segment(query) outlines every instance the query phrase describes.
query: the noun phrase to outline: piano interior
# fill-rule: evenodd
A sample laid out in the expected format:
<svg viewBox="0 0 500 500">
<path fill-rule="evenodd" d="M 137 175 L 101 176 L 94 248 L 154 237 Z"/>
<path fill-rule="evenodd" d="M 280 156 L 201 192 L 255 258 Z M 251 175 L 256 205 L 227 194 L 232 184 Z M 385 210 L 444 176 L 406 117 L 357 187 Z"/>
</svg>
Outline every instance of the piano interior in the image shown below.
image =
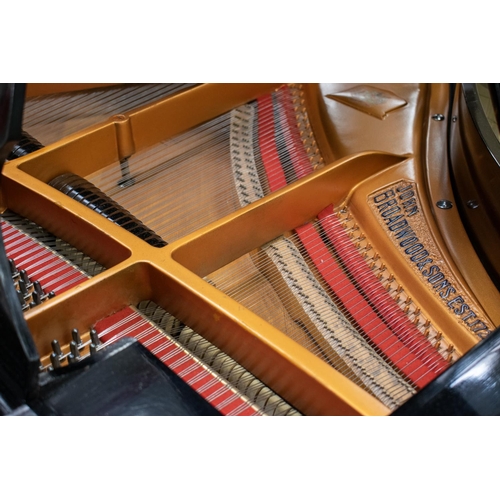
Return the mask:
<svg viewBox="0 0 500 500">
<path fill-rule="evenodd" d="M 3 238 L 21 308 L 39 354 L 41 373 L 50 374 L 83 362 L 126 336 L 135 338 L 223 415 L 387 415 L 397 410 L 461 358 L 500 324 L 500 306 L 495 260 L 479 241 L 465 212 L 484 220 L 491 211 L 472 196 L 459 196 L 470 148 L 466 144 L 468 121 L 463 87 L 444 84 L 205 84 L 97 85 L 28 85 L 24 110 L 23 139 L 2 170 L 0 208 Z M 493 243 L 496 231 L 486 231 Z"/>
</svg>

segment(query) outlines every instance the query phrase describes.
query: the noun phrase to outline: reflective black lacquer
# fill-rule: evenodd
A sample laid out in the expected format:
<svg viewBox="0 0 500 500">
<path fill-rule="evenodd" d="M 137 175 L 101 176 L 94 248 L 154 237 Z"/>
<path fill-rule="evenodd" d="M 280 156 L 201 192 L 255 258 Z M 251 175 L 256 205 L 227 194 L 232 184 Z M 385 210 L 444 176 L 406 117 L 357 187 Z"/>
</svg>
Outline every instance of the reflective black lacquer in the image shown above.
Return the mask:
<svg viewBox="0 0 500 500">
<path fill-rule="evenodd" d="M 36 348 L 23 316 L 21 307 L 15 289 L 12 284 L 12 277 L 11 266 L 6 256 L 2 237 L 0 233 L 0 398 L 3 402 L 1 406 L 4 413 L 10 407 L 14 408 L 22 404 L 27 398 L 35 395 L 37 390 L 39 360 Z M 25 86 L 12 84 L 0 84 L 0 171 L 13 146 L 21 138 L 21 131 Z"/>
<path fill-rule="evenodd" d="M 452 366 L 392 414 L 397 416 L 420 415 L 500 415 L 500 327 L 488 337 L 477 345 L 461 358 Z"/>
<path fill-rule="evenodd" d="M 40 394 L 38 399 L 30 402 L 30 407 L 39 415 L 115 416 L 215 416 L 221 414 L 186 383 L 145 348 L 136 339 L 123 339 L 80 362 L 40 375 Z"/>
</svg>

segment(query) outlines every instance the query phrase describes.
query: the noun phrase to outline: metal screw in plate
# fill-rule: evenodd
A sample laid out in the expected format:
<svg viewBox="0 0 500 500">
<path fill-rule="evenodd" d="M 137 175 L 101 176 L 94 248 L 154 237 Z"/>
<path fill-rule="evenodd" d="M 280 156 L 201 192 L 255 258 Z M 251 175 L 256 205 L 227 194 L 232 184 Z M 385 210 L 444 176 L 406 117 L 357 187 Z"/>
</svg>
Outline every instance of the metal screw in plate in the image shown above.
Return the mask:
<svg viewBox="0 0 500 500">
<path fill-rule="evenodd" d="M 453 123 L 457 122 L 458 119 L 457 116 L 453 116 L 452 119 L 452 121 Z"/>
<path fill-rule="evenodd" d="M 432 114 L 432 119 L 436 121 L 441 121 L 445 120 L 445 116 L 441 114 L 434 114 L 433 116 Z"/>
<path fill-rule="evenodd" d="M 451 209 L 453 206 L 452 202 L 448 200 L 442 199 L 443 200 L 439 200 L 436 204 L 438 208 L 443 209 Z"/>
<path fill-rule="evenodd" d="M 479 207 L 479 203 L 475 200 L 469 200 L 467 203 L 468 208 L 473 209 L 475 209 Z"/>
</svg>

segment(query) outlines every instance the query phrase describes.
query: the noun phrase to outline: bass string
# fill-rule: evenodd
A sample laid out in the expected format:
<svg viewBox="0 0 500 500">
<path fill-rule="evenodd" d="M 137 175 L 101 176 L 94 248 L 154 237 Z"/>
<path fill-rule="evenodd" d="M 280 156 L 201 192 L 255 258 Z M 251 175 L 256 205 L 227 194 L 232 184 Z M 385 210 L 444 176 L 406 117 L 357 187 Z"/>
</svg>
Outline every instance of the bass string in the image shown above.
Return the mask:
<svg viewBox="0 0 500 500">
<path fill-rule="evenodd" d="M 241 259 L 238 268 L 230 269 L 223 268 L 208 276 L 207 279 L 214 283 L 216 287 L 231 297 L 239 296 L 240 300 L 246 297 L 252 297 L 244 299 L 246 307 L 255 312 L 268 310 L 265 306 L 267 296 L 259 291 L 261 287 L 261 277 L 269 276 L 275 268 L 275 264 L 271 261 L 266 265 L 255 266 L 254 261 Z M 287 312 L 294 309 L 292 299 L 288 301 L 281 298 L 286 294 L 280 293 L 276 293 L 281 299 L 280 301 L 282 310 L 277 313 L 289 315 Z M 328 310 L 325 306 L 319 305 L 318 309 L 322 316 L 327 319 Z M 286 285 L 282 283 L 282 290 L 277 283 L 273 283 L 272 288 L 278 292 L 285 290 Z M 334 325 L 337 327 L 342 327 L 342 319 L 334 317 Z M 262 259 L 262 255 L 267 255 L 264 250 L 258 250 L 261 254 L 260 259 Z M 275 309 L 269 309 L 272 314 Z M 271 319 L 271 323 L 276 322 Z"/>
<path fill-rule="evenodd" d="M 378 369 L 378 384 L 388 386 L 385 388 L 391 390 L 391 387 L 395 387 L 400 394 L 404 393 L 406 397 L 413 392 L 411 389 L 404 388 L 402 389 L 394 380 L 395 377 L 391 377 L 382 373 Z M 349 365 L 349 360 L 347 360 L 348 365 L 347 368 L 344 364 L 340 365 L 334 360 L 325 358 L 324 356 L 319 356 L 325 361 L 338 370 L 339 372 L 360 385 L 357 380 L 357 376 L 353 374 L 352 369 Z M 312 342 L 308 345 L 299 341 L 304 347 L 309 349 L 314 354 L 318 355 L 317 346 L 316 342 Z M 292 335 L 288 332 L 289 335 L 293 340 L 298 341 L 296 337 Z M 357 365 L 359 366 L 362 361 L 360 363 L 359 358 L 360 358 L 359 353 L 356 353 L 358 358 Z M 349 342 L 347 348 L 352 350 L 352 342 Z M 260 315 L 266 319 L 270 319 L 264 315 Z M 370 386 L 369 382 L 365 385 Z M 259 293 L 263 293 L 261 289 Z M 342 352 L 340 352 L 341 356 Z"/>
<path fill-rule="evenodd" d="M 189 86 L 184 84 L 156 84 L 154 85 L 130 85 L 56 94 L 28 99 L 26 105 L 25 126 L 33 126 L 42 123 L 50 124 L 59 121 L 64 121 L 72 117 L 89 117 L 102 114 L 114 114 L 118 112 L 126 112 L 148 102 L 171 94 Z"/>
<path fill-rule="evenodd" d="M 216 127 L 223 119 L 222 128 L 223 133 L 227 135 L 229 124 L 229 113 L 206 124 L 196 127 L 195 129 L 169 141 L 164 142 L 168 147 L 175 150 L 175 145 L 182 143 L 183 145 L 183 149 L 189 151 L 190 149 L 194 149 L 192 143 L 189 142 L 193 137 L 196 142 L 202 140 L 204 131 L 208 129 L 208 133 L 214 135 L 221 134 L 217 131 Z M 159 165 L 157 168 L 149 169 L 153 175 L 157 170 L 162 170 L 166 167 L 164 165 Z M 215 130 L 215 133 L 212 131 Z M 274 132 L 272 132 L 273 136 Z M 112 171 L 111 175 L 113 175 Z"/>
<path fill-rule="evenodd" d="M 126 113 L 134 109 L 182 90 L 190 88 L 193 84 L 149 84 L 145 85 L 131 85 L 57 94 L 35 97 L 27 100 L 24 113 L 23 127 L 27 130 L 42 143 L 48 144 L 67 135 L 104 120 L 115 114 Z"/>
<path fill-rule="evenodd" d="M 88 178 L 102 190 L 113 194 L 117 201 L 166 239 L 172 242 L 172 237 L 164 232 L 176 226 L 186 228 L 185 234 L 235 210 L 238 206 L 231 202 L 231 196 L 235 200 L 234 183 L 230 167 L 229 134 L 229 114 L 211 123 L 205 124 L 175 140 L 175 145 L 178 150 L 181 145 L 183 153 L 152 168 L 147 168 L 151 159 L 158 161 L 159 150 L 164 148 L 160 145 L 152 152 L 143 153 L 133 164 L 136 171 L 146 171 L 136 177 L 136 185 L 123 189 L 117 189 L 117 183 L 120 178 L 119 170 L 115 166 Z M 208 215 L 205 207 L 201 207 L 196 202 L 200 189 L 204 192 L 206 198 L 210 197 L 213 216 Z M 275 131 L 267 131 L 263 136 L 262 153 L 275 146 Z M 286 172 L 293 170 L 297 153 L 293 151 L 285 167 Z M 278 143 L 278 151 L 292 148 L 293 143 L 289 138 Z M 190 152 L 194 149 L 192 144 L 205 152 L 197 158 L 190 158 Z M 209 137 L 200 148 L 200 137 Z M 153 196 L 154 191 L 159 192 L 165 190 L 163 196 Z M 264 175 L 262 163 L 258 167 L 260 175 Z M 229 175 L 220 174 L 223 168 Z M 203 185 L 198 179 L 203 176 Z M 172 213 L 172 217 L 165 217 L 168 213 Z M 162 179 L 157 178 L 158 174 L 162 174 Z M 153 189 L 153 193 L 149 193 L 148 189 Z M 264 123 L 263 128 L 270 128 Z M 153 206 L 150 200 L 155 200 Z M 190 196 L 194 192 L 197 196 Z M 143 196 L 148 191 L 148 196 Z"/>
<path fill-rule="evenodd" d="M 129 160 L 129 165 L 133 172 L 134 177 L 137 183 L 154 176 L 158 173 L 171 168 L 190 159 L 191 151 L 197 152 L 204 146 L 224 142 L 228 124 L 226 115 L 221 118 L 198 127 L 194 130 L 170 140 L 162 142 L 135 154 Z M 116 181 L 120 178 L 121 172 L 116 169 L 116 163 L 104 168 L 88 177 L 94 183 L 111 196 L 125 193 L 129 190 L 118 187 Z"/>
<path fill-rule="evenodd" d="M 385 386 L 385 391 L 392 391 L 394 397 L 400 404 L 412 394 L 414 390 L 393 374 L 391 375 L 388 370 L 383 368 L 379 361 L 379 368 L 376 370 L 378 379 L 378 385 Z M 367 359 L 360 354 L 366 350 L 354 349 L 352 335 L 345 335 L 342 337 L 341 333 L 338 329 L 336 333 L 337 338 L 340 337 L 339 342 L 342 348 L 339 352 L 340 355 L 345 354 L 346 348 L 350 350 L 350 359 L 356 359 L 355 363 L 358 367 Z M 353 375 L 352 368 L 353 363 L 349 363 L 349 359 L 347 359 L 347 366 L 341 365 L 333 359 L 325 359 L 325 361 L 334 367 L 342 374 L 359 385 L 356 375 Z M 367 382 L 366 386 L 370 387 L 369 392 L 379 396 L 383 402 L 389 406 L 393 406 L 391 402 L 386 399 L 377 388 L 370 384 L 369 373 L 364 378 Z M 318 355 L 317 345 L 311 341 L 309 345 L 299 341 L 304 347 L 309 349 L 314 354 Z M 267 295 L 260 286 L 255 290 L 255 294 L 260 296 L 262 301 L 262 297 Z M 255 313 L 267 320 L 273 320 L 267 315 L 262 313 L 262 309 L 256 309 Z M 288 334 L 293 340 L 298 341 L 297 337 L 289 332 L 283 332 Z M 265 312 L 275 315 L 278 313 L 274 310 L 266 309 Z M 369 360 L 373 362 L 373 355 Z M 286 315 L 288 312 L 282 309 Z M 323 317 L 321 321 L 326 321 Z M 250 304 L 244 304 L 246 307 Z"/>
<path fill-rule="evenodd" d="M 176 163 L 183 162 L 203 151 L 203 155 L 198 161 L 206 165 L 223 158 L 224 161 L 228 161 L 229 115 L 227 114 L 222 117 L 223 123 L 220 118 L 215 121 L 201 126 L 180 137 L 158 146 L 154 149 L 138 155 L 134 158 L 133 169 L 139 173 L 134 175 L 139 182 L 160 172 L 174 167 Z M 116 169 L 110 168 L 107 177 L 105 172 L 98 174 L 100 179 L 99 187 L 110 195 L 123 191 L 116 188 L 116 180 L 120 177 Z M 274 132 L 266 137 L 266 143 L 274 140 Z M 161 164 L 157 155 L 164 153 Z M 182 153 L 174 154 L 181 148 Z M 157 166 L 149 166 L 158 162 Z M 219 144 L 220 148 L 213 148 Z M 95 182 L 94 178 L 88 178 Z M 173 158 L 168 158 L 171 154 Z M 147 173 L 142 173 L 143 169 Z"/>
<path fill-rule="evenodd" d="M 270 323 L 315 353 L 320 354 L 319 350 L 312 340 L 304 335 L 299 335 L 302 331 L 290 316 L 276 292 L 247 256 L 243 256 L 233 263 L 209 275 L 205 279 L 218 289 L 236 300 L 247 308 L 265 319 Z M 244 284 L 238 287 L 239 281 Z"/>
<path fill-rule="evenodd" d="M 212 275 L 209 276 L 210 280 L 216 282 L 218 287 L 222 289 L 227 290 L 230 295 L 236 295 L 242 297 L 249 295 L 259 298 L 259 294 L 255 292 L 250 293 L 248 290 L 255 286 L 255 280 L 246 279 L 241 281 L 240 277 L 235 285 L 232 273 L 224 273 L 216 278 Z M 366 301 L 361 308 L 358 307 L 358 315 L 356 321 L 349 311 L 349 306 L 353 305 L 348 301 L 339 304 L 338 308 L 347 319 L 352 323 L 362 323 L 370 313 L 372 317 L 368 322 L 364 322 L 362 331 L 366 334 L 370 334 L 370 323 L 374 321 L 373 317 L 373 310 Z M 262 263 L 262 258 L 263 250 L 259 250 L 261 255 L 253 260 L 259 261 L 259 271 L 265 276 L 270 276 L 274 267 L 273 263 L 268 261 L 266 265 Z M 413 354 L 420 354 L 424 351 L 423 347 L 429 345 L 426 339 L 420 339 L 413 350 Z M 324 306 L 318 305 L 317 308 L 324 318 L 330 322 L 332 321 L 331 312 Z M 428 359 L 424 356 L 423 362 L 427 362 L 429 370 L 436 369 L 436 360 Z M 292 306 L 290 300 L 282 299 L 284 310 L 290 310 Z M 280 284 L 272 284 L 277 291 L 280 297 L 286 296 L 280 288 Z M 394 338 L 394 343 L 390 344 L 386 342 L 385 349 L 389 350 L 399 342 L 399 339 Z M 289 238 L 298 247 L 297 236 L 295 235 Z M 352 283 L 361 293 L 364 289 L 357 283 Z M 247 301 L 246 305 L 251 308 L 256 308 L 257 305 Z M 382 333 L 372 335 L 372 343 L 377 341 L 377 335 L 381 335 Z M 347 274 L 347 270 L 344 263 L 340 265 L 343 272 Z M 333 261 L 327 264 L 327 269 L 332 266 L 334 257 L 327 255 Z M 339 295 L 346 290 L 342 287 L 336 289 Z M 309 245 L 308 249 L 314 252 L 314 245 Z M 328 285 L 323 282 L 324 289 L 328 291 Z M 286 288 L 285 284 L 281 283 L 281 289 Z M 333 296 L 334 300 L 338 301 L 337 297 Z M 341 320 L 335 318 L 337 322 Z"/>
<path fill-rule="evenodd" d="M 132 175 L 136 180 L 135 184 L 125 189 L 115 189 L 120 178 L 119 170 L 112 167 L 106 176 L 100 174 L 87 178 L 105 192 L 112 193 L 114 198 L 121 204 L 168 241 L 175 239 L 172 235 L 176 234 L 175 227 L 186 226 L 186 232 L 196 228 L 198 217 L 204 222 L 212 222 L 207 217 L 207 207 L 195 202 L 196 198 L 194 194 L 202 195 L 203 202 L 212 204 L 216 215 L 220 214 L 221 204 L 217 201 L 228 191 L 229 183 L 223 179 L 229 175 L 225 160 L 229 153 L 226 144 L 219 145 L 212 139 L 212 151 L 196 161 L 189 158 L 189 154 L 178 155 L 165 164 L 161 163 L 153 169 L 148 169 L 150 159 L 148 154 L 142 154 L 130 162 Z M 153 150 L 154 154 L 169 152 L 168 146 L 160 145 Z M 234 203 L 228 209 L 235 211 L 238 207 Z M 141 174 L 143 163 L 145 172 Z M 195 139 L 197 146 L 200 140 Z M 200 182 L 201 177 L 204 181 Z"/>
<path fill-rule="evenodd" d="M 249 261 L 241 263 L 236 272 L 231 269 L 229 273 L 224 268 L 208 277 L 209 281 L 215 284 L 217 288 L 231 296 L 239 295 L 240 296 L 246 295 L 258 298 L 253 301 L 244 301 L 243 304 L 251 310 L 271 323 L 277 323 L 273 316 L 285 314 L 288 315 L 288 309 L 286 303 L 281 305 L 280 310 L 265 307 L 265 302 L 269 295 L 263 291 L 260 281 L 250 278 L 245 272 L 250 266 L 250 271 L 256 272 L 255 268 L 252 270 L 252 263 Z M 340 328 L 336 328 L 336 335 L 351 348 L 351 354 L 359 357 L 363 350 L 354 348 L 352 345 L 351 332 L 343 332 L 342 327 L 342 323 L 340 323 Z M 315 354 L 319 354 L 317 346 L 311 339 L 308 344 L 303 342 L 299 342 Z M 241 283 L 239 293 L 234 294 L 230 286 L 236 280 Z M 329 319 L 323 307 L 321 319 L 327 323 Z M 333 364 L 340 372 L 352 379 L 346 371 L 337 365 Z M 296 335 L 289 331 L 285 333 L 294 340 L 298 340 Z M 338 325 L 338 318 L 333 318 L 334 323 Z M 246 290 L 253 288 L 251 294 Z M 244 259 L 239 259 L 240 263 Z M 289 320 L 293 323 L 293 319 Z"/>
</svg>

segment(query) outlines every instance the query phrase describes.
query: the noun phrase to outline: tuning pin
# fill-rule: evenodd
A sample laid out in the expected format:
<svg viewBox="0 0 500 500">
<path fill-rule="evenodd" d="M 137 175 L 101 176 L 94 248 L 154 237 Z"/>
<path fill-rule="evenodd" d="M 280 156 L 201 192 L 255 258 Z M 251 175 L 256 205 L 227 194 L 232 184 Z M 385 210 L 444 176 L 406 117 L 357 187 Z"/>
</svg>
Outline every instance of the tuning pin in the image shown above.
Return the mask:
<svg viewBox="0 0 500 500">
<path fill-rule="evenodd" d="M 69 353 L 67 357 L 68 364 L 72 364 L 76 363 L 77 359 L 76 358 L 73 354 L 74 353 Z"/>
<path fill-rule="evenodd" d="M 41 298 L 35 289 L 32 293 L 32 295 L 33 301 L 35 305 L 40 305 L 42 302 Z"/>
<path fill-rule="evenodd" d="M 25 283 L 27 288 L 30 288 L 32 285 L 31 280 L 30 282 L 29 276 L 26 270 L 22 269 L 24 270 L 20 270 L 20 279 Z"/>
<path fill-rule="evenodd" d="M 97 345 L 92 342 L 89 346 L 90 354 L 91 355 L 95 355 L 97 352 Z"/>
<path fill-rule="evenodd" d="M 51 343 L 51 344 L 53 351 L 59 358 L 63 356 L 63 354 L 59 343 L 57 339 L 54 339 Z"/>
<path fill-rule="evenodd" d="M 17 268 L 13 259 L 8 259 L 12 276 L 12 279 L 17 279 L 15 278 L 19 277 L 19 272 Z"/>
<path fill-rule="evenodd" d="M 39 281 L 37 280 L 33 282 L 34 289 L 38 294 L 39 296 L 43 295 L 43 290 L 41 285 Z"/>
<path fill-rule="evenodd" d="M 22 308 L 22 311 L 26 311 L 29 307 L 25 300 L 24 295 L 20 290 L 17 290 L 16 292 L 18 299 L 19 302 Z"/>
<path fill-rule="evenodd" d="M 76 358 L 80 357 L 79 356 L 79 352 L 77 343 L 74 340 L 70 342 L 70 350 L 72 355 Z"/>
<path fill-rule="evenodd" d="M 34 292 L 32 293 L 35 293 L 36 292 L 41 302 L 47 299 L 49 297 L 48 296 L 44 291 L 39 281 L 37 280 L 33 282 Z"/>
<path fill-rule="evenodd" d="M 91 341 L 93 344 L 97 346 L 100 343 L 97 331 L 93 328 L 90 331 L 90 335 Z"/>
<path fill-rule="evenodd" d="M 62 367 L 61 366 L 60 359 L 58 355 L 54 352 L 53 351 L 50 355 L 50 359 L 52 366 L 54 369 Z"/>
<path fill-rule="evenodd" d="M 73 340 L 77 346 L 80 346 L 82 343 L 80 335 L 78 329 L 74 328 L 71 333 L 72 335 Z"/>
<path fill-rule="evenodd" d="M 21 279 L 21 280 L 18 281 L 19 289 L 24 296 L 30 295 L 29 294 L 28 289 L 25 281 Z"/>
</svg>

